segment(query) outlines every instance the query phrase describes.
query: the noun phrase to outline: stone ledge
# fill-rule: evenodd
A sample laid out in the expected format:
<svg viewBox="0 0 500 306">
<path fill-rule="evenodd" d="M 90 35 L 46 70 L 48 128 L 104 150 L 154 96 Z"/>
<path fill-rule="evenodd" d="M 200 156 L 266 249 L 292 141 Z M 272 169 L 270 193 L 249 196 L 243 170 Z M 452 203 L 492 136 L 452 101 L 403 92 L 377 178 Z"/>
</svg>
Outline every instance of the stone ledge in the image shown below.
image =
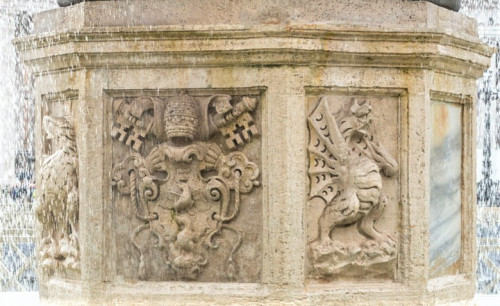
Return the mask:
<svg viewBox="0 0 500 306">
<path fill-rule="evenodd" d="M 41 36 L 32 36 L 14 41 L 17 47 L 22 53 L 22 58 L 27 64 L 38 66 L 37 72 L 47 72 L 70 68 L 75 69 L 82 67 L 90 68 L 107 67 L 122 68 L 158 66 L 163 67 L 193 67 L 291 65 L 390 67 L 424 69 L 434 68 L 441 71 L 476 78 L 482 74 L 483 70 L 489 63 L 489 57 L 494 49 L 479 44 L 477 39 L 467 40 L 444 33 L 410 31 L 400 32 L 393 30 L 377 30 L 352 27 L 299 25 L 291 26 L 259 26 L 248 29 L 238 26 L 212 27 L 188 27 L 182 29 L 178 27 L 130 28 L 85 29 L 77 33 L 48 34 Z"/>
<path fill-rule="evenodd" d="M 445 290 L 450 288 L 427 288 L 427 294 L 422 297 L 422 291 L 426 289 L 416 286 L 408 286 L 392 282 L 367 282 L 362 284 L 354 282 L 343 282 L 337 285 L 333 283 L 327 285 L 317 284 L 308 285 L 303 289 L 284 289 L 276 286 L 259 284 L 211 283 L 192 283 L 170 282 L 155 283 L 147 282 L 105 284 L 99 283 L 84 287 L 73 281 L 72 285 L 78 287 L 83 297 L 80 302 L 85 303 L 86 297 L 93 303 L 100 303 L 118 305 L 130 305 L 136 303 L 146 302 L 153 305 L 159 305 L 179 303 L 183 305 L 194 303 L 202 303 L 206 305 L 233 305 L 237 303 L 264 303 L 268 305 L 281 305 L 285 303 L 301 304 L 334 303 L 338 305 L 351 305 L 369 300 L 370 304 L 390 301 L 404 305 L 411 305 L 418 301 L 425 304 L 443 302 L 448 303 L 460 300 L 470 296 L 471 280 L 465 278 L 461 275 L 447 277 L 458 284 L 457 288 L 452 288 L 451 293 Z M 69 285 L 59 280 L 51 280 L 46 289 L 53 293 L 49 295 L 51 305 L 66 305 L 69 301 L 70 296 L 61 295 L 56 293 L 67 290 Z M 91 294 L 88 290 L 96 285 Z"/>
<path fill-rule="evenodd" d="M 480 40 L 476 37 L 462 37 L 455 35 L 449 31 L 442 31 L 430 29 L 412 29 L 384 27 L 375 29 L 370 27 L 347 25 L 343 26 L 333 25 L 289 24 L 285 25 L 261 25 L 249 27 L 241 25 L 211 25 L 207 26 L 197 25 L 188 26 L 164 25 L 146 27 L 142 26 L 132 27 L 112 27 L 98 28 L 86 27 L 76 31 L 69 30 L 36 34 L 13 40 L 20 50 L 28 50 L 63 44 L 69 42 L 106 42 L 153 41 L 200 40 L 209 42 L 225 39 L 243 40 L 265 38 L 311 38 L 321 41 L 387 42 L 412 42 L 416 44 L 432 42 L 459 47 L 468 50 L 472 50 L 485 55 L 492 53 L 492 48 L 479 44 Z"/>
</svg>

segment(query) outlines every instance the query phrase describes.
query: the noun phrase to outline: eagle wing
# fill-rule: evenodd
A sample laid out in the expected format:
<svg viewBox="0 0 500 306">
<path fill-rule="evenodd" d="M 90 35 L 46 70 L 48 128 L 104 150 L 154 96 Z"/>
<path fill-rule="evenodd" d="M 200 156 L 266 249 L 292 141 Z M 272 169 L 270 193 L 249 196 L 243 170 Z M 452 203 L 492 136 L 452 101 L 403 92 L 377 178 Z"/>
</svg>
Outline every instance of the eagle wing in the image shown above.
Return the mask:
<svg viewBox="0 0 500 306">
<path fill-rule="evenodd" d="M 330 203 L 336 196 L 342 192 L 343 180 L 346 176 L 347 172 L 347 161 L 348 147 L 339 130 L 335 119 L 326 100 L 321 98 L 318 104 L 309 116 L 308 121 L 310 136 L 310 140 L 308 148 L 310 161 L 309 167 L 310 189 L 310 198 L 319 197 L 323 199 L 326 203 Z"/>
</svg>

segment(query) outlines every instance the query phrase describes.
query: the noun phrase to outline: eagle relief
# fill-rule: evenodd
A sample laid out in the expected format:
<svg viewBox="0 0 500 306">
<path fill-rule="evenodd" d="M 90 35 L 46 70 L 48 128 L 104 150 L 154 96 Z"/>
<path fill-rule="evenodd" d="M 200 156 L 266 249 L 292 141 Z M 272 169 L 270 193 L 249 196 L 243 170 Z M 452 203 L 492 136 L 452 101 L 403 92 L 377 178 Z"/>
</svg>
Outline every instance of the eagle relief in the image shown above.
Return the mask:
<svg viewBox="0 0 500 306">
<path fill-rule="evenodd" d="M 40 173 L 40 191 L 36 213 L 37 219 L 42 223 L 42 239 L 39 245 L 39 256 L 42 268 L 50 273 L 62 270 L 71 270 L 80 271 L 78 228 L 79 199 L 78 194 L 78 156 L 73 128 L 69 121 L 65 118 L 45 116 L 43 120 L 43 127 L 47 135 L 46 139 L 51 141 L 52 154 L 43 158 Z"/>
<path fill-rule="evenodd" d="M 311 278 L 331 280 L 341 277 L 365 277 L 381 275 L 391 270 L 386 266 L 393 264 L 396 257 L 396 242 L 394 237 L 376 228 L 376 221 L 383 215 L 386 205 L 397 205 L 388 200 L 382 184 L 383 177 L 391 178 L 399 171 L 397 162 L 380 142 L 376 134 L 372 119 L 372 106 L 369 100 L 354 98 L 347 102 L 336 112 L 332 111 L 326 98 L 322 96 L 309 116 L 308 123 L 310 137 L 308 149 L 309 157 L 310 200 L 317 198 L 322 202 L 323 208 L 317 220 L 317 233 L 308 244 L 309 272 Z M 360 235 L 363 240 L 343 239 L 342 235 L 353 237 Z"/>
<path fill-rule="evenodd" d="M 244 197 L 259 187 L 259 167 L 243 151 L 237 151 L 250 142 L 259 134 L 253 115 L 258 103 L 257 97 L 243 96 L 235 97 L 223 94 L 205 97 L 194 97 L 185 91 L 174 96 L 158 97 L 138 96 L 114 101 L 114 119 L 112 132 L 117 150 L 129 147 L 121 161 L 115 163 L 112 172 L 113 183 L 118 194 L 118 203 L 124 199 L 133 217 L 130 221 L 126 244 L 123 249 L 129 252 L 129 258 L 122 259 L 136 265 L 136 272 L 129 273 L 129 277 L 144 280 L 166 281 L 171 280 L 198 280 L 219 281 L 239 281 L 240 263 L 237 259 L 239 250 L 249 240 L 244 236 L 252 236 L 234 224 L 239 219 L 241 210 L 252 211 L 253 207 L 243 207 L 257 202 Z M 211 269 L 213 275 L 205 275 L 206 269 Z"/>
</svg>

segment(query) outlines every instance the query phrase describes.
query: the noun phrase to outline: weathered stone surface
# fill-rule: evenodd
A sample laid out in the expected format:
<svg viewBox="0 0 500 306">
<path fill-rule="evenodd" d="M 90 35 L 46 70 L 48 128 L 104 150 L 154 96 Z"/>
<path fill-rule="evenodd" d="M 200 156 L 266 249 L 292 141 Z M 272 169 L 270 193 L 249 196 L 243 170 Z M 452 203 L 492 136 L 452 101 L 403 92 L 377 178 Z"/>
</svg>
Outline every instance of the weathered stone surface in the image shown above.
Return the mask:
<svg viewBox="0 0 500 306">
<path fill-rule="evenodd" d="M 426 28 L 440 33 L 446 29 L 455 36 L 477 37 L 476 22 L 472 19 L 462 17 L 458 23 L 453 12 L 424 1 L 384 0 L 360 1 L 336 0 L 334 6 L 331 0 L 319 0 L 306 2 L 294 0 L 266 0 L 250 1 L 216 0 L 195 0 L 191 1 L 179 0 L 128 0 L 126 1 L 92 1 L 58 10 L 46 11 L 34 16 L 34 22 L 38 25 L 34 28 L 35 33 L 58 31 L 78 30 L 84 27 L 108 27 L 166 25 L 174 26 L 231 25 L 243 28 L 259 25 L 323 25 L 355 27 L 367 27 L 372 29 L 406 29 L 411 31 Z M 116 14 L 110 12 L 121 12 Z"/>
<path fill-rule="evenodd" d="M 424 1 L 428 1 L 435 4 L 452 10 L 456 11 L 460 10 L 461 0 L 424 0 Z M 94 1 L 124 1 L 122 0 L 57 0 L 58 5 L 62 7 L 63 7 L 76 4 L 87 1 L 87 2 Z M 423 0 L 413 0 L 416 1 L 421 1 Z M 396 1 L 400 1 L 398 0 L 393 0 Z"/>
<path fill-rule="evenodd" d="M 153 280 L 157 281 L 180 280 L 257 282 L 260 278 L 262 254 L 262 195 L 258 190 L 260 183 L 260 142 L 258 138 L 258 96 L 232 96 L 214 91 L 212 95 L 191 95 L 186 92 L 175 93 L 165 96 L 146 96 L 117 98 L 113 100 L 113 126 L 111 135 L 114 139 L 113 150 L 113 182 L 117 191 L 114 195 L 114 224 L 117 246 L 117 275 L 129 279 Z"/>
<path fill-rule="evenodd" d="M 398 100 L 393 97 L 339 96 L 323 96 L 313 105 L 308 119 L 310 136 L 308 149 L 309 157 L 310 199 L 307 211 L 312 216 L 320 215 L 313 226 L 314 220 L 309 220 L 308 235 L 311 239 L 308 246 L 309 260 L 311 266 L 309 277 L 320 279 L 362 277 L 394 277 L 394 267 L 397 251 L 397 241 L 394 237 L 398 224 L 398 188 L 394 188 L 398 183 L 389 185 L 389 189 L 384 185 L 398 173 L 398 164 L 394 157 L 398 151 L 398 143 L 397 139 L 398 127 L 397 117 L 399 108 Z M 390 232 L 382 231 L 380 225 L 375 229 L 375 222 L 383 217 L 386 206 L 390 206 L 389 211 L 393 220 Z M 387 150 L 378 135 L 381 129 L 385 130 L 382 138 L 392 142 L 391 151 Z M 377 119 L 384 122 L 376 124 Z M 312 203 L 319 198 L 320 202 Z M 381 110 L 373 110 L 374 106 Z M 391 193 L 388 198 L 387 191 Z"/>
<path fill-rule="evenodd" d="M 38 243 L 39 250 L 38 255 L 44 273 L 52 274 L 56 273 L 60 274 L 70 270 L 80 271 L 80 255 L 78 233 L 79 198 L 78 189 L 78 154 L 72 125 L 66 118 L 45 116 L 43 120 L 43 126 L 46 133 L 46 145 L 50 154 L 43 159 L 40 171 L 41 186 L 36 213 L 38 219 L 42 225 L 41 239 Z"/>
<path fill-rule="evenodd" d="M 41 136 L 43 116 L 71 117 L 78 153 L 80 274 L 42 279 L 40 290 L 42 299 L 80 299 L 83 303 L 150 304 L 308 303 L 313 304 L 361 304 L 365 303 L 428 304 L 472 299 L 474 292 L 474 227 L 475 211 L 474 144 L 475 80 L 489 62 L 490 49 L 478 43 L 473 20 L 425 2 L 399 1 L 316 1 L 254 1 L 250 3 L 205 1 L 151 1 L 90 2 L 43 13 L 34 19 L 39 34 L 15 42 L 24 60 L 36 76 L 37 104 L 38 157 L 44 152 Z M 341 174 L 353 204 L 362 201 L 368 216 L 385 202 L 385 211 L 370 218 L 357 214 L 354 220 L 326 218 L 324 241 L 315 248 L 321 216 L 330 200 L 311 196 L 310 128 L 307 121 L 321 99 L 330 107 L 330 116 L 343 126 L 334 113 L 346 107 L 364 123 L 365 105 L 371 104 L 371 124 L 379 142 L 371 145 L 379 157 L 363 153 Z M 457 269 L 433 276 L 430 261 L 431 135 L 431 101 L 463 105 L 462 177 L 461 196 L 462 215 L 460 260 Z M 237 199 L 233 196 L 226 207 L 205 191 L 220 175 L 232 194 L 240 194 L 239 212 L 232 214 Z M 233 171 L 236 164 L 260 170 L 249 189 L 233 182 L 247 170 Z M 201 112 L 169 117 L 159 108 L 178 105 L 182 100 Z M 184 161 L 182 153 L 196 148 L 198 158 Z M 219 249 L 202 243 L 212 232 Z M 356 149 L 356 142 L 345 141 L 345 146 Z M 241 232 L 241 244 L 230 229 Z M 365 187 L 373 191 L 363 195 Z M 231 158 L 239 160 L 231 166 Z"/>
</svg>

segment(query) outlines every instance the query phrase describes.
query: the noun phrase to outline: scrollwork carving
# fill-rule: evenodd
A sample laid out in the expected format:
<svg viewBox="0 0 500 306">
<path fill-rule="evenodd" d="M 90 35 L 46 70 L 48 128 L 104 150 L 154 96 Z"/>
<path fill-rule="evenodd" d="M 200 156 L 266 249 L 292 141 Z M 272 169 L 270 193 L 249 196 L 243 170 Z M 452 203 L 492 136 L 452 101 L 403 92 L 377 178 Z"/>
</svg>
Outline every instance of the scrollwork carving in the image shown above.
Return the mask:
<svg viewBox="0 0 500 306">
<path fill-rule="evenodd" d="M 154 248 L 162 252 L 164 267 L 175 275 L 175 279 L 196 280 L 209 263 L 209 253 L 219 248 L 222 242 L 230 249 L 224 255 L 226 280 L 233 281 L 239 271 L 234 256 L 243 241 L 242 233 L 230 224 L 238 216 L 242 203 L 240 194 L 248 194 L 259 185 L 259 169 L 256 163 L 251 162 L 245 153 L 236 151 L 225 154 L 217 143 L 209 141 L 198 132 L 201 125 L 208 126 L 206 135 L 213 135 L 216 131 L 210 128 L 210 122 L 218 122 L 221 127 L 237 122 L 239 117 L 247 112 L 247 108 L 230 105 L 231 96 L 221 95 L 211 97 L 207 103 L 206 116 L 202 116 L 198 101 L 185 92 L 169 99 L 162 105 L 157 101 L 153 103 L 143 103 L 133 124 L 138 125 L 144 113 L 151 109 L 154 111 L 150 122 L 159 122 L 158 115 L 162 118 L 164 129 L 160 131 L 150 124 L 148 131 L 163 142 L 153 146 L 148 154 L 132 153 L 120 163 L 115 165 L 112 173 L 113 183 L 120 196 L 127 196 L 136 218 L 142 222 L 130 233 L 130 241 L 139 254 L 138 279 L 149 280 L 148 270 L 151 263 L 146 257 L 150 249 Z M 255 108 L 256 100 L 243 98 L 239 103 L 251 103 Z M 124 117 L 121 108 L 116 108 L 118 118 Z M 136 98 L 127 108 L 133 108 Z M 211 107 L 217 108 L 217 112 L 210 112 Z"/>
</svg>

